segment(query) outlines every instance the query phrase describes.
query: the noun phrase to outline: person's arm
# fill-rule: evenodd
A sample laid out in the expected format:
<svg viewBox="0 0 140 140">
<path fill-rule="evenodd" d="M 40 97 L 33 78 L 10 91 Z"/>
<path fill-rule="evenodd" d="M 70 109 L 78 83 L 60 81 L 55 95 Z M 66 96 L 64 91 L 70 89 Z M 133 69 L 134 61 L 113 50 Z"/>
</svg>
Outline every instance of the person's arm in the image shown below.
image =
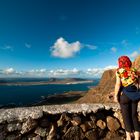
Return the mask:
<svg viewBox="0 0 140 140">
<path fill-rule="evenodd" d="M 116 81 L 115 88 L 114 101 L 117 102 L 118 102 L 118 95 L 121 85 L 121 80 L 117 75 L 116 77 Z"/>
</svg>

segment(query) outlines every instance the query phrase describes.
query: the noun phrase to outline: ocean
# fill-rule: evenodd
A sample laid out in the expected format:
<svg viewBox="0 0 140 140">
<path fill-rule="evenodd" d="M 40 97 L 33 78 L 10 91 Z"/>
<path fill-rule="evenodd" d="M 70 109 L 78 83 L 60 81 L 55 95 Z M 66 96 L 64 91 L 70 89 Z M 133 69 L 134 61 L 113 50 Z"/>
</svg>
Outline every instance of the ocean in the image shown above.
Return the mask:
<svg viewBox="0 0 140 140">
<path fill-rule="evenodd" d="M 92 83 L 73 84 L 67 84 L 69 85 L 63 84 L 57 84 L 39 85 L 4 85 L 0 85 L 0 106 L 11 104 L 15 104 L 18 106 L 26 105 L 28 104 L 32 104 L 38 102 L 42 100 L 42 97 L 46 97 L 50 95 L 59 94 L 60 94 L 71 91 L 85 91 L 89 90 L 89 87 L 94 86 L 96 86 L 99 82 L 99 80 L 98 79 L 94 79 L 94 82 Z M 47 79 L 19 79 L 17 80 L 21 82 L 26 81 L 30 81 L 28 82 L 35 81 L 47 81 Z M 18 79 L 7 79 L 4 81 L 9 82 L 14 82 Z"/>
</svg>

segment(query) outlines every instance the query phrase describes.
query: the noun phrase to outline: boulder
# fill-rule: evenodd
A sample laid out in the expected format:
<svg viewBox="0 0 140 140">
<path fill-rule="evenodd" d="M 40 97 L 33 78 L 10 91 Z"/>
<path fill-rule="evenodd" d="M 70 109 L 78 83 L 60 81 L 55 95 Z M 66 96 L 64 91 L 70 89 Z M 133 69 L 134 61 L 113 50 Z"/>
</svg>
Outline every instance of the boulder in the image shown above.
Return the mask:
<svg viewBox="0 0 140 140">
<path fill-rule="evenodd" d="M 111 132 L 109 131 L 106 135 L 106 137 L 102 140 L 124 140 L 124 137 L 120 136 L 119 134 L 115 132 Z"/>
<path fill-rule="evenodd" d="M 82 124 L 81 123 L 81 118 L 78 116 L 76 116 L 72 118 L 71 123 L 75 126 Z"/>
<path fill-rule="evenodd" d="M 98 120 L 96 124 L 100 129 L 105 129 L 106 127 L 106 123 L 103 121 L 102 120 Z"/>
<path fill-rule="evenodd" d="M 15 123 L 11 123 L 7 125 L 7 128 L 8 132 L 13 132 L 14 131 L 21 130 L 22 126 L 21 123 L 17 122 L 13 122 Z"/>
<path fill-rule="evenodd" d="M 60 118 L 57 122 L 58 127 L 63 126 L 66 121 L 70 121 L 70 119 L 65 112 L 63 113 L 62 114 Z"/>
<path fill-rule="evenodd" d="M 21 140 L 21 136 L 16 134 L 11 134 L 7 136 L 5 140 Z"/>
<path fill-rule="evenodd" d="M 120 124 L 117 119 L 110 116 L 107 116 L 106 122 L 107 120 L 107 126 L 109 130 L 113 132 L 119 129 L 120 128 Z"/>
<path fill-rule="evenodd" d="M 48 134 L 46 139 L 49 140 L 56 140 L 57 135 L 56 134 L 56 130 L 57 128 L 53 125 L 55 124 L 51 124 L 51 128 Z"/>
<path fill-rule="evenodd" d="M 43 128 L 47 128 L 50 124 L 48 119 L 45 117 L 44 117 L 40 119 L 38 125 L 39 123 L 39 126 Z"/>
<path fill-rule="evenodd" d="M 27 139 L 29 140 L 41 140 L 41 138 L 38 134 L 37 136 L 30 138 Z"/>
<path fill-rule="evenodd" d="M 84 134 L 81 129 L 81 128 L 77 126 L 72 126 L 74 127 L 70 127 L 62 138 L 62 140 L 83 140 L 85 136 L 84 135 Z"/>
<path fill-rule="evenodd" d="M 82 127 L 83 132 L 85 132 L 91 129 L 95 129 L 97 127 L 95 123 L 91 121 L 86 121 L 85 123 L 80 125 L 81 129 Z"/>
<path fill-rule="evenodd" d="M 119 121 L 121 125 L 122 128 L 125 129 L 123 120 L 122 116 L 121 111 L 117 111 L 114 113 L 114 117 L 116 117 Z"/>
<path fill-rule="evenodd" d="M 37 127 L 34 133 L 42 137 L 45 137 L 47 133 L 46 131 L 47 130 L 40 127 Z"/>
<path fill-rule="evenodd" d="M 21 134 L 24 134 L 30 131 L 36 127 L 37 125 L 37 121 L 34 120 L 30 117 L 29 117 L 26 122 L 23 123 L 22 127 Z"/>
<path fill-rule="evenodd" d="M 91 129 L 93 130 L 90 130 L 85 133 L 85 138 L 86 136 L 87 140 L 98 140 L 98 133 L 95 129 Z"/>
</svg>

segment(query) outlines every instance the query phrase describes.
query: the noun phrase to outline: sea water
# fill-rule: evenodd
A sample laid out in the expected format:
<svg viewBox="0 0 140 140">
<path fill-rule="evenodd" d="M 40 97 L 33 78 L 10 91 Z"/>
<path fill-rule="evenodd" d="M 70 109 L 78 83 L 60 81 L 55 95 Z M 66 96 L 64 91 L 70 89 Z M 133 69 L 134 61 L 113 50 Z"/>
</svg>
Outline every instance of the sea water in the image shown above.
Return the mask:
<svg viewBox="0 0 140 140">
<path fill-rule="evenodd" d="M 89 87 L 94 86 L 98 84 L 99 80 L 93 80 L 95 81 L 91 83 L 73 84 L 57 84 L 39 85 L 15 85 L 17 86 L 9 85 L 0 85 L 0 105 L 14 104 L 19 105 L 23 105 L 35 103 L 43 99 L 40 97 L 46 97 L 50 95 L 59 94 L 60 94 L 71 91 L 85 91 L 89 89 Z"/>
</svg>

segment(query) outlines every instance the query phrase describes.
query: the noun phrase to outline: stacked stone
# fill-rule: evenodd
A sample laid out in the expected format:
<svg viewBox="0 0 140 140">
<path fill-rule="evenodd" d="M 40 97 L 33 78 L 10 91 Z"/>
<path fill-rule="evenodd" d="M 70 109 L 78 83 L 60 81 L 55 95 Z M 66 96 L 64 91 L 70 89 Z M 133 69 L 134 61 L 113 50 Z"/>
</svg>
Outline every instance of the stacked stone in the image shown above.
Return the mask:
<svg viewBox="0 0 140 140">
<path fill-rule="evenodd" d="M 36 110 L 30 115 L 25 114 L 25 116 L 21 118 L 12 117 L 13 113 L 12 115 L 10 111 L 11 116 L 7 114 L 6 116 L 2 118 L 0 114 L 0 140 L 109 140 L 113 139 L 120 140 L 124 139 L 124 132 L 122 118 L 121 114 L 119 110 L 114 110 L 111 108 L 103 108 L 99 106 L 100 107 L 95 109 L 97 110 L 84 112 L 82 108 L 80 112 L 71 112 L 65 111 L 53 114 L 40 110 L 37 112 Z M 87 105 L 83 106 L 81 107 L 87 107 Z M 6 111 L 3 112 L 6 113 Z"/>
</svg>

